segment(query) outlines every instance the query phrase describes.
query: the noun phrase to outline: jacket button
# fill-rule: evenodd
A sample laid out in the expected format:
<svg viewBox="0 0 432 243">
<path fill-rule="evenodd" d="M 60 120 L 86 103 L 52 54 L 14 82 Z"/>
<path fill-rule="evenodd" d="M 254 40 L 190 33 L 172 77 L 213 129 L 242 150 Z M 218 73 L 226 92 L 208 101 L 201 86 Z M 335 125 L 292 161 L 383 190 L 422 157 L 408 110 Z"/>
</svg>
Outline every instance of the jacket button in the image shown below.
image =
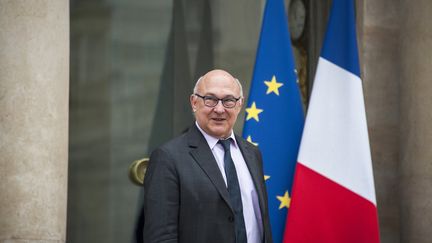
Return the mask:
<svg viewBox="0 0 432 243">
<path fill-rule="evenodd" d="M 231 223 L 232 222 L 234 221 L 234 217 L 233 216 L 229 216 L 228 219 Z"/>
</svg>

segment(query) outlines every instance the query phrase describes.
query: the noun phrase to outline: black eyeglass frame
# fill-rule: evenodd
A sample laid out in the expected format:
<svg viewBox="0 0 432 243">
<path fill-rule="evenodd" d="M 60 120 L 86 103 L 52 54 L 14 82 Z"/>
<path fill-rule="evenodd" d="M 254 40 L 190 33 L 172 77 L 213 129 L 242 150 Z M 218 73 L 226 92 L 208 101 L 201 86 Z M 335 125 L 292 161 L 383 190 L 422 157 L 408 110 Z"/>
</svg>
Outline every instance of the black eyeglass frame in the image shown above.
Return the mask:
<svg viewBox="0 0 432 243">
<path fill-rule="evenodd" d="M 228 97 L 220 99 L 214 96 L 202 96 L 196 93 L 194 95 L 198 97 L 203 99 L 204 103 L 205 106 L 210 107 L 212 108 L 217 106 L 221 100 L 223 107 L 230 109 L 230 108 L 234 108 L 237 104 L 238 100 L 240 100 L 242 97 L 237 98 L 233 97 Z M 226 103 L 224 103 L 229 101 L 233 101 L 234 102 L 233 106 L 226 106 Z M 216 101 L 214 105 L 209 105 L 209 104 L 205 102 L 209 100 L 210 101 Z"/>
</svg>

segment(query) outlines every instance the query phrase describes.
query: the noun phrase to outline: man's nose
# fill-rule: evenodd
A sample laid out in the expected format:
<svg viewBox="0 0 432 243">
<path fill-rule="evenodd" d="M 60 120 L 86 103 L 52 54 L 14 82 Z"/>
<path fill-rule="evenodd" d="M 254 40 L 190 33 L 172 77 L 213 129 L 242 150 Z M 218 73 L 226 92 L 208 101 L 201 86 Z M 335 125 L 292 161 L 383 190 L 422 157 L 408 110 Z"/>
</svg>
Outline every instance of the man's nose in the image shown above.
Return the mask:
<svg viewBox="0 0 432 243">
<path fill-rule="evenodd" d="M 214 111 L 218 113 L 222 113 L 225 112 L 225 108 L 222 103 L 222 100 L 219 100 L 216 106 L 214 107 Z"/>
</svg>

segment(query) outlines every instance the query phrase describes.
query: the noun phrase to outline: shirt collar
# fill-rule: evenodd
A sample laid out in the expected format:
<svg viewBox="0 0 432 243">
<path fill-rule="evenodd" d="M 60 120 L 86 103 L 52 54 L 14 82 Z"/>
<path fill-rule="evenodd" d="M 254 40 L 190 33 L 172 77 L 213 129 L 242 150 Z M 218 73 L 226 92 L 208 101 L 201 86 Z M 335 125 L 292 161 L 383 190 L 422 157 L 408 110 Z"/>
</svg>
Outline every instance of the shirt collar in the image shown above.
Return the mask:
<svg viewBox="0 0 432 243">
<path fill-rule="evenodd" d="M 195 123 L 200 132 L 202 133 L 208 144 L 211 150 L 213 150 L 214 146 L 216 146 L 216 145 L 220 139 L 212 136 L 206 133 L 199 125 L 196 120 L 196 122 Z M 235 142 L 231 143 L 236 147 L 237 147 L 237 143 L 233 131 L 231 131 L 231 135 L 226 139 L 230 138 Z"/>
</svg>

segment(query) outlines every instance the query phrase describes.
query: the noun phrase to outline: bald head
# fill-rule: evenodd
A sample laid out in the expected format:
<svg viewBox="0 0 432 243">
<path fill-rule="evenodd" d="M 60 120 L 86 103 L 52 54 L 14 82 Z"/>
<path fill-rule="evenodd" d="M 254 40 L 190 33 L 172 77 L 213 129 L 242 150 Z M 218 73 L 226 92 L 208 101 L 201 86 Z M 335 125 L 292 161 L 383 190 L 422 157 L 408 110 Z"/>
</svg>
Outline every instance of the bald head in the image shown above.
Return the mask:
<svg viewBox="0 0 432 243">
<path fill-rule="evenodd" d="M 240 82 L 237 78 L 234 78 L 231 74 L 226 71 L 220 69 L 216 69 L 208 72 L 203 76 L 200 77 L 197 81 L 194 87 L 193 92 L 195 94 L 199 92 L 201 87 L 200 87 L 202 83 L 206 83 L 205 81 L 210 79 L 215 80 L 221 80 L 226 79 L 231 80 L 238 86 L 239 90 L 239 97 L 243 98 L 243 91 L 242 86 Z"/>
</svg>

